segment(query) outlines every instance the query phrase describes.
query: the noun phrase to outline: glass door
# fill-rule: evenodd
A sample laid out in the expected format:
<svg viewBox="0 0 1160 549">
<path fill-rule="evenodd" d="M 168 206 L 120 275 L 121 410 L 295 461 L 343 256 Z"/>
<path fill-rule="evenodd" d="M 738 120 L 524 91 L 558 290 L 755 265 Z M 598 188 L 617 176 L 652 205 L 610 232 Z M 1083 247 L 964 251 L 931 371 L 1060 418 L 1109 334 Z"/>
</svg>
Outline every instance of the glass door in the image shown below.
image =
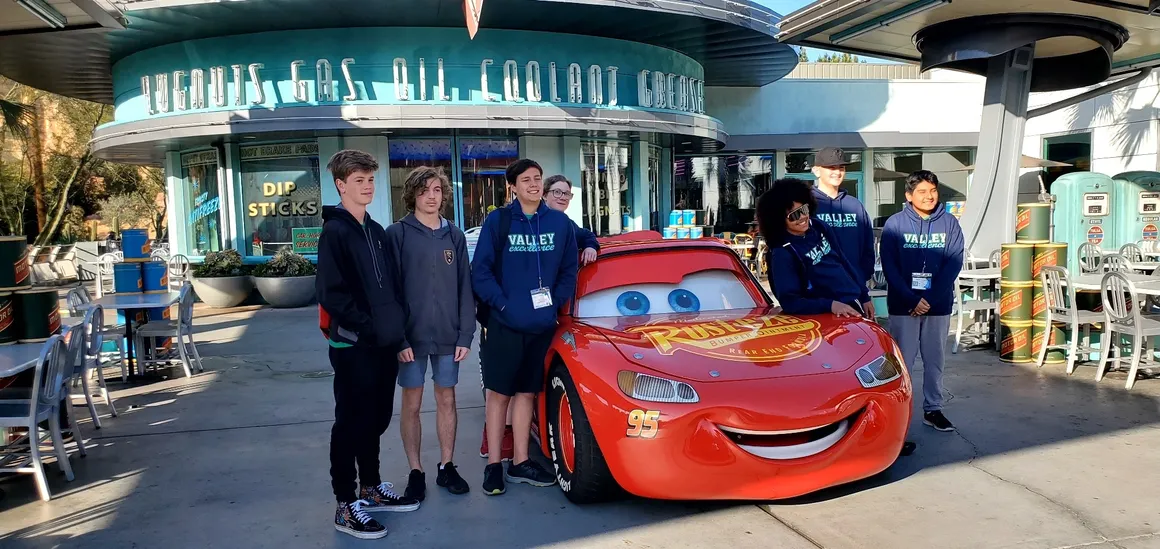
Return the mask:
<svg viewBox="0 0 1160 549">
<path fill-rule="evenodd" d="M 584 216 L 584 227 L 601 236 L 621 234 L 631 224 L 631 173 L 629 169 L 631 150 L 630 144 L 608 141 L 582 141 L 581 192 Z"/>
<path fill-rule="evenodd" d="M 515 139 L 461 139 L 457 139 L 462 183 L 463 222 L 461 227 L 465 230 L 481 226 L 487 215 L 494 209 L 507 205 L 510 201 L 507 189 L 505 173 L 507 166 L 519 158 L 518 143 Z"/>
<path fill-rule="evenodd" d="M 449 180 L 454 181 L 454 171 L 452 155 L 451 138 L 403 138 L 388 140 L 389 158 L 389 175 L 391 188 L 392 212 L 395 221 L 402 219 L 410 213 L 405 206 L 402 199 L 406 180 L 410 172 L 416 167 L 423 166 L 442 168 Z M 456 219 L 455 210 L 456 198 L 453 192 L 441 213 L 444 217 L 452 220 Z"/>
</svg>

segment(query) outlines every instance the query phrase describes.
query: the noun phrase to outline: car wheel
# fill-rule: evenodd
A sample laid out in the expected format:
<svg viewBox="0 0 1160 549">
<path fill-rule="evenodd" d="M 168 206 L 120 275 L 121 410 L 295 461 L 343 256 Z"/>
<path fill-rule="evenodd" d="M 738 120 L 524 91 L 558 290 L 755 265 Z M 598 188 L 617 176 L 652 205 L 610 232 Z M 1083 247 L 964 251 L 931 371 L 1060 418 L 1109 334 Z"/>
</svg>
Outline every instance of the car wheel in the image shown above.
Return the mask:
<svg viewBox="0 0 1160 549">
<path fill-rule="evenodd" d="M 568 499 L 574 503 L 584 504 L 612 500 L 622 493 L 610 471 L 595 438 L 575 387 L 566 366 L 558 361 L 550 370 L 546 395 L 547 399 L 546 406 L 550 456 L 554 466 L 558 483 Z"/>
</svg>

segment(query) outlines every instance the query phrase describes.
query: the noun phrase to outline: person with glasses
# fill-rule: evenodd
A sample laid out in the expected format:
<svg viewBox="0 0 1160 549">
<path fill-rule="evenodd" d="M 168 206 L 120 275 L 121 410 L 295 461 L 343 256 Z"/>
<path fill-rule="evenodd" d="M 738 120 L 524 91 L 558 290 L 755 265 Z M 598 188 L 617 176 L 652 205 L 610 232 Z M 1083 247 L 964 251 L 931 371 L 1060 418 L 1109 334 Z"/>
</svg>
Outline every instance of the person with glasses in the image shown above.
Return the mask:
<svg viewBox="0 0 1160 549">
<path fill-rule="evenodd" d="M 573 197 L 572 184 L 565 176 L 557 174 L 545 179 L 545 188 L 547 192 L 545 200 L 549 208 L 562 212 L 566 211 Z M 576 224 L 577 246 L 581 251 L 580 264 L 586 265 L 596 260 L 600 249 L 600 245 L 595 234 L 591 231 Z"/>
<path fill-rule="evenodd" d="M 784 312 L 790 314 L 823 314 L 828 312 L 843 317 L 869 316 L 872 310 L 867 285 L 861 282 L 860 272 L 853 266 L 838 245 L 832 229 L 813 215 L 817 208 L 816 199 L 808 182 L 798 179 L 786 178 L 775 181 L 769 191 L 762 195 L 757 204 L 757 218 L 759 229 L 769 246 L 769 257 L 771 288 Z"/>
</svg>

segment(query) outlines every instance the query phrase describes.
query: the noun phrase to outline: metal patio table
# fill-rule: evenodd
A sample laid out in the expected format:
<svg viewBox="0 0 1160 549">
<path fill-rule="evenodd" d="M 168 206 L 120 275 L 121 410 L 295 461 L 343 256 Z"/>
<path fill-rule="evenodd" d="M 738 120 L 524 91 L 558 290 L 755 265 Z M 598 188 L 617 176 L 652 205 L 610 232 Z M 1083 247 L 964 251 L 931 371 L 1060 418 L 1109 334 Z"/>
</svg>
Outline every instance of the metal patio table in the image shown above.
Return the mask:
<svg viewBox="0 0 1160 549">
<path fill-rule="evenodd" d="M 178 302 L 180 298 L 180 291 L 168 291 L 155 293 L 130 293 L 108 294 L 80 307 L 98 305 L 106 310 L 110 309 L 132 311 L 136 310 L 169 307 Z M 131 314 L 125 314 L 126 359 L 129 363 L 129 380 L 138 379 L 140 374 L 134 374 L 133 366 L 135 362 L 133 328 L 133 319 Z"/>
</svg>

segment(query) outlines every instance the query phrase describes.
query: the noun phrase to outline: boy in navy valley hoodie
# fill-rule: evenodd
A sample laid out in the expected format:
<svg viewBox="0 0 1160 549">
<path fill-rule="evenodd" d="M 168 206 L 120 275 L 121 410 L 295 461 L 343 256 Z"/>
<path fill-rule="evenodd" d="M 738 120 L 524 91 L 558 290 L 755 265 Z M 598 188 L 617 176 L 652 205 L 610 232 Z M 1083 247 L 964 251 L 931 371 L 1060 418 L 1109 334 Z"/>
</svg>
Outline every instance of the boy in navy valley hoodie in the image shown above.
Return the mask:
<svg viewBox="0 0 1160 549">
<path fill-rule="evenodd" d="M 839 187 L 845 177 L 845 162 L 843 150 L 834 148 L 824 148 L 815 155 L 813 172 L 817 178 L 813 193 L 816 200 L 817 209 L 814 215 L 832 229 L 836 240 L 835 244 L 842 249 L 844 255 L 858 272 L 858 282 L 863 285 L 873 278 L 875 262 L 874 233 L 873 226 L 864 205 L 855 197 L 849 195 Z"/>
<path fill-rule="evenodd" d="M 902 211 L 890 217 L 884 227 L 880 248 L 881 264 L 888 286 L 889 331 L 902 351 L 906 366 L 913 367 L 920 353 L 924 367 L 923 398 L 924 423 L 944 432 L 955 429 L 942 413 L 942 378 L 943 362 L 957 280 L 963 265 L 964 239 L 958 220 L 947 212 L 938 198 L 938 177 L 933 173 L 923 170 L 910 175 L 906 183 L 907 203 Z"/>
</svg>

